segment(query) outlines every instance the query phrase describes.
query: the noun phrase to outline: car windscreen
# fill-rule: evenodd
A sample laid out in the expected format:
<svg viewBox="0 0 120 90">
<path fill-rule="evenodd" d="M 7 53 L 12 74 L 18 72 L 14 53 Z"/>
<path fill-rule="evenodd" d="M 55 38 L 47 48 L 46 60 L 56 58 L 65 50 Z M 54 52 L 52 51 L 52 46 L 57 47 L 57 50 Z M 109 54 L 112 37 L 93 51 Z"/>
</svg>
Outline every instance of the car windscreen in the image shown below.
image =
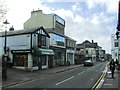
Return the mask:
<svg viewBox="0 0 120 90">
<path fill-rule="evenodd" d="M 91 60 L 87 60 L 84 62 L 93 62 Z"/>
</svg>

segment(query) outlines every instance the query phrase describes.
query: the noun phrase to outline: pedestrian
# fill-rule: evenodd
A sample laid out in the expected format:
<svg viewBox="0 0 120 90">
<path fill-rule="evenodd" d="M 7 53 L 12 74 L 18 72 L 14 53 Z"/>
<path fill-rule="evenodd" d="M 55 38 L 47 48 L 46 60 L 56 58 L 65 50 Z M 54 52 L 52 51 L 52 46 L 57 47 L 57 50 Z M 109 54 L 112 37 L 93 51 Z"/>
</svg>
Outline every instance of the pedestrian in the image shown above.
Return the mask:
<svg viewBox="0 0 120 90">
<path fill-rule="evenodd" d="M 119 63 L 117 59 L 116 58 L 116 63 L 118 66 L 118 62 Z"/>
<path fill-rule="evenodd" d="M 115 65 L 115 63 L 113 59 L 111 60 L 109 66 L 110 64 L 111 75 L 112 73 L 112 78 L 114 78 Z"/>
</svg>

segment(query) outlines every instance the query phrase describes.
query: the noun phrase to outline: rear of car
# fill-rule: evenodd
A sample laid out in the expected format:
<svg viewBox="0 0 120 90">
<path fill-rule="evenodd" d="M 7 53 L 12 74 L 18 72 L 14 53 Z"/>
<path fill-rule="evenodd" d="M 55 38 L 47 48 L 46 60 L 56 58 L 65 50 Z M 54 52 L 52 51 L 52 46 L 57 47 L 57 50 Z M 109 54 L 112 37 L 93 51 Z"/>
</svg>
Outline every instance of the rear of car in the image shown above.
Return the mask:
<svg viewBox="0 0 120 90">
<path fill-rule="evenodd" d="M 94 64 L 92 60 L 90 58 L 89 60 L 85 60 L 84 65 L 85 66 L 93 66 Z"/>
</svg>

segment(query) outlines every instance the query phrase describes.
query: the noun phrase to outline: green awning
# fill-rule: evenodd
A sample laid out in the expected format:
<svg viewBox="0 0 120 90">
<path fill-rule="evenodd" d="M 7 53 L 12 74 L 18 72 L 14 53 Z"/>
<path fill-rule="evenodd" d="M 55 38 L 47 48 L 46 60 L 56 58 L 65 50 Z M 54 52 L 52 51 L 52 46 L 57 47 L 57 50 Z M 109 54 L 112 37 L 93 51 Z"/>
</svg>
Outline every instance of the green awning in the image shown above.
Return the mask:
<svg viewBox="0 0 120 90">
<path fill-rule="evenodd" d="M 33 54 L 36 55 L 54 55 L 54 51 L 51 49 L 45 49 L 39 48 L 35 48 Z"/>
</svg>

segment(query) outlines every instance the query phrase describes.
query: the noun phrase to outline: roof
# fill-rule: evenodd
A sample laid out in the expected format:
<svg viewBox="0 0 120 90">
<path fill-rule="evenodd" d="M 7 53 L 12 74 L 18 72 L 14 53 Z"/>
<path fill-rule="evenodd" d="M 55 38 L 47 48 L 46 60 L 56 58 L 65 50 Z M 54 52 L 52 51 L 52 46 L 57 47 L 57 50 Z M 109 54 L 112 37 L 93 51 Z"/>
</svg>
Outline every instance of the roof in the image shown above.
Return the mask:
<svg viewBox="0 0 120 90">
<path fill-rule="evenodd" d="M 65 38 L 71 40 L 75 42 L 78 42 L 76 40 L 72 39 L 72 38 L 65 35 Z"/>
<path fill-rule="evenodd" d="M 86 47 L 81 44 L 76 44 L 76 48 L 84 49 Z"/>
<path fill-rule="evenodd" d="M 91 43 L 90 41 L 86 40 L 81 44 L 77 44 L 77 47 L 80 48 L 97 48 L 98 47 L 97 43 Z"/>
<path fill-rule="evenodd" d="M 37 27 L 29 29 L 17 30 L 11 31 L 7 31 L 7 36 L 17 35 L 24 34 L 29 34 L 34 33 L 39 30 L 42 29 L 45 33 L 47 36 L 48 37 L 50 38 L 49 34 L 47 33 L 45 29 L 41 26 L 42 27 Z M 0 37 L 4 37 L 5 36 L 5 32 L 0 32 Z"/>
</svg>

